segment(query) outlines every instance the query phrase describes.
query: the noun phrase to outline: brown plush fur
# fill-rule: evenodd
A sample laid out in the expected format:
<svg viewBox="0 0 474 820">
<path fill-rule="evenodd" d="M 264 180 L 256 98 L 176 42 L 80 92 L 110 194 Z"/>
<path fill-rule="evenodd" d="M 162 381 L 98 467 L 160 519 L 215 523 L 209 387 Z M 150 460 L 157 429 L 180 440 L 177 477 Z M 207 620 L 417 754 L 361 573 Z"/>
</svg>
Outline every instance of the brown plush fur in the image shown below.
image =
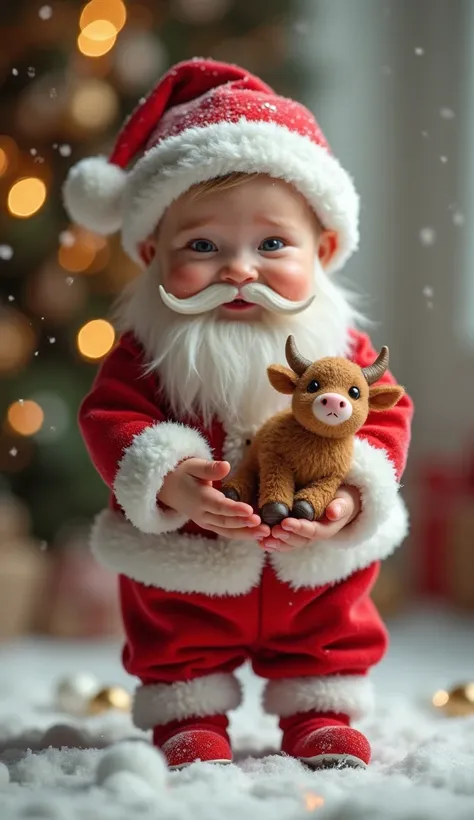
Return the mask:
<svg viewBox="0 0 474 820">
<path fill-rule="evenodd" d="M 261 512 L 268 505 L 283 504 L 291 513 L 296 501 L 306 501 L 311 505 L 315 519 L 321 517 L 350 470 L 352 464 L 354 435 L 364 424 L 370 410 L 381 411 L 393 407 L 404 394 L 403 388 L 397 385 L 370 386 L 362 369 L 346 359 L 333 357 L 318 360 L 305 369 L 302 375 L 279 365 L 272 365 L 267 372 L 271 383 L 277 391 L 292 395 L 292 408 L 272 416 L 258 431 L 241 464 L 222 489 L 226 494 L 251 504 L 258 489 L 258 506 Z M 313 410 L 314 399 L 328 393 L 337 393 L 352 404 L 351 418 L 332 427 L 315 417 Z M 308 385 L 314 380 L 318 381 L 320 386 L 317 392 L 307 392 Z M 351 398 L 348 391 L 355 386 L 361 392 L 358 399 Z M 276 523 L 274 515 L 267 516 L 267 523 Z M 312 517 L 308 515 L 298 513 L 296 517 Z"/>
</svg>

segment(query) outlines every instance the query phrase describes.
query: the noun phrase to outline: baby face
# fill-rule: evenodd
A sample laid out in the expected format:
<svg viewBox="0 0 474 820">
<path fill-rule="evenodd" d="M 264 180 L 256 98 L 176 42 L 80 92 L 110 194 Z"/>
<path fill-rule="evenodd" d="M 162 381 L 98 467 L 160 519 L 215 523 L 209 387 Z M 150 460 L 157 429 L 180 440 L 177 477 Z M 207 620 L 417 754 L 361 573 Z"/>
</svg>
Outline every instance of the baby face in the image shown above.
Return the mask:
<svg viewBox="0 0 474 820">
<path fill-rule="evenodd" d="M 312 295 L 315 259 L 318 254 L 323 264 L 329 259 L 336 246 L 335 234 L 321 230 L 316 217 L 301 194 L 286 182 L 261 175 L 229 188 L 211 190 L 197 196 L 195 191 L 187 192 L 174 202 L 165 212 L 155 236 L 150 239 L 146 251 L 150 257 L 156 255 L 160 270 L 162 284 L 167 292 L 178 299 L 187 299 L 214 285 L 231 285 L 239 291 L 235 297 L 217 308 L 222 318 L 237 320 L 259 319 L 264 308 L 241 296 L 240 291 L 246 285 L 258 282 L 286 300 L 302 302 Z"/>
</svg>

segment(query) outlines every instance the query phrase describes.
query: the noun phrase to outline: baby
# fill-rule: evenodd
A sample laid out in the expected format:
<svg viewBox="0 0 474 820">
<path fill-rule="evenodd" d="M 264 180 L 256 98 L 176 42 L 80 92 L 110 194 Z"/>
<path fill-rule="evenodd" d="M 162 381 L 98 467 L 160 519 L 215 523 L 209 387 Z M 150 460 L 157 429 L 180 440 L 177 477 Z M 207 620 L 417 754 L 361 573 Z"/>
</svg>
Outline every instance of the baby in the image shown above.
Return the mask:
<svg viewBox="0 0 474 820">
<path fill-rule="evenodd" d="M 228 712 L 241 704 L 241 689 L 234 671 L 249 659 L 256 674 L 266 679 L 263 707 L 279 718 L 283 752 L 313 767 L 337 765 L 367 766 L 370 758 L 369 741 L 349 724 L 370 708 L 369 670 L 386 652 L 387 633 L 369 596 L 382 560 L 403 541 L 408 521 L 398 488 L 409 445 L 412 404 L 406 395 L 393 409 L 371 415 L 357 436 L 352 471 L 318 522 L 288 518 L 270 530 L 249 505 L 224 497 L 219 483 L 236 467 L 260 424 L 290 401 L 270 387 L 266 366 L 283 361 L 286 337 L 293 333 L 302 354 L 312 360 L 325 356 L 346 356 L 365 368 L 377 358 L 368 336 L 355 329 L 359 317 L 333 273 L 348 259 L 358 244 L 358 199 L 351 180 L 333 156 L 312 114 L 299 103 L 277 96 L 266 84 L 238 67 L 207 60 L 194 60 L 173 66 L 126 122 L 110 158 L 87 158 L 71 169 L 63 191 L 70 216 L 85 227 L 108 234 L 121 228 L 124 248 L 144 268 L 117 305 L 118 343 L 104 361 L 80 412 L 80 427 L 94 465 L 111 491 L 109 508 L 98 515 L 92 531 L 92 549 L 100 562 L 120 574 L 120 595 L 126 638 L 123 655 L 125 669 L 140 680 L 132 710 L 136 726 L 153 730 L 153 742 L 162 749 L 170 767 L 178 768 L 199 760 L 229 764 L 233 758 L 228 733 Z M 380 381 L 395 383 L 389 372 Z"/>
</svg>

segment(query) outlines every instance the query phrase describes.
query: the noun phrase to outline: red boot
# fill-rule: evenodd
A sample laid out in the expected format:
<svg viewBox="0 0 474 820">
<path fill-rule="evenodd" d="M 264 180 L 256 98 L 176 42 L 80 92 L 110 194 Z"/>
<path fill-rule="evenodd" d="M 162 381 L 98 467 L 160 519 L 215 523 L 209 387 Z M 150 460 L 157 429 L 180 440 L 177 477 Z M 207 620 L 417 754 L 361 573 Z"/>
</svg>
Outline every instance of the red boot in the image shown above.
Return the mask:
<svg viewBox="0 0 474 820">
<path fill-rule="evenodd" d="M 349 717 L 343 714 L 310 712 L 298 714 L 291 717 L 280 720 L 280 726 L 283 731 L 282 752 L 299 759 L 311 768 L 342 768 L 346 767 L 365 768 L 370 761 L 371 751 L 369 743 L 363 734 L 349 726 Z"/>
<path fill-rule="evenodd" d="M 155 726 L 153 733 L 153 742 L 163 753 L 170 769 L 180 769 L 197 761 L 227 764 L 232 762 L 232 752 L 227 732 L 228 720 L 224 715 L 202 718 L 192 718 L 180 721 L 174 721 L 162 726 Z"/>
</svg>

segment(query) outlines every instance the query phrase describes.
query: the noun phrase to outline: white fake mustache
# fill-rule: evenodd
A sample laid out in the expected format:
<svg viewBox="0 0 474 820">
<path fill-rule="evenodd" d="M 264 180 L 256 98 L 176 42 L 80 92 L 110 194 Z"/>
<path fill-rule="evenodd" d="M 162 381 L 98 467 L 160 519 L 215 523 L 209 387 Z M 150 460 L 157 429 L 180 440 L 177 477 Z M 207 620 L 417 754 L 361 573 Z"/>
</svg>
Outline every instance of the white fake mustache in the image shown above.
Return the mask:
<svg viewBox="0 0 474 820">
<path fill-rule="evenodd" d="M 279 313 L 290 315 L 302 312 L 311 305 L 315 297 L 314 295 L 303 301 L 297 302 L 284 298 L 269 287 L 261 283 L 252 283 L 239 288 L 231 285 L 221 284 L 213 284 L 193 296 L 180 299 L 170 294 L 160 284 L 159 289 L 161 298 L 165 305 L 174 312 L 186 315 L 195 315 L 212 310 L 224 304 L 231 302 L 238 297 L 246 301 Z"/>
</svg>

